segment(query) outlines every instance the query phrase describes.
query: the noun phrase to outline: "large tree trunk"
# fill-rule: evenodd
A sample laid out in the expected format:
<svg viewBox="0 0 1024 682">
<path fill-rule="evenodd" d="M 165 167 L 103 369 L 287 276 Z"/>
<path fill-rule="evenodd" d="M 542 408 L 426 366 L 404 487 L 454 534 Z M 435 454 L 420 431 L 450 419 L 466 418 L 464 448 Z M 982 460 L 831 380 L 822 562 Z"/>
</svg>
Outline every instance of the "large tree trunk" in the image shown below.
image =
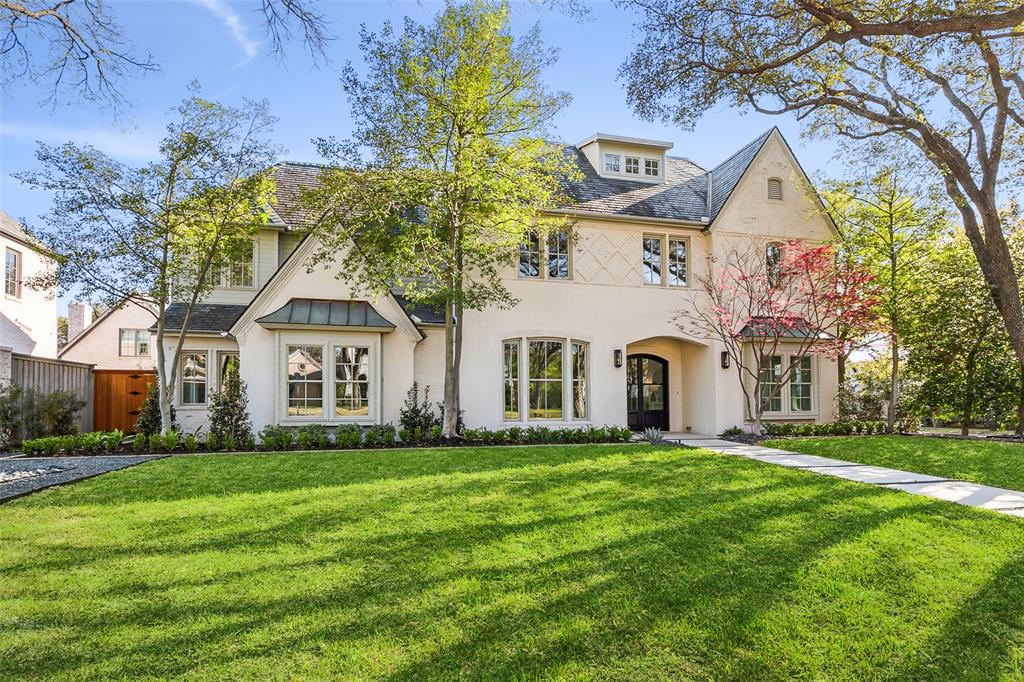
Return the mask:
<svg viewBox="0 0 1024 682">
<path fill-rule="evenodd" d="M 454 312 L 452 302 L 447 302 L 445 306 L 445 360 L 443 434 L 445 438 L 455 438 L 457 434 L 458 411 L 457 402 L 457 378 L 455 370 L 455 350 L 456 340 Z"/>
<path fill-rule="evenodd" d="M 891 352 L 892 356 L 890 382 L 890 398 L 887 413 L 887 429 L 890 434 L 895 432 L 897 405 L 899 398 L 899 349 L 897 336 L 894 332 L 891 339 Z"/>
</svg>

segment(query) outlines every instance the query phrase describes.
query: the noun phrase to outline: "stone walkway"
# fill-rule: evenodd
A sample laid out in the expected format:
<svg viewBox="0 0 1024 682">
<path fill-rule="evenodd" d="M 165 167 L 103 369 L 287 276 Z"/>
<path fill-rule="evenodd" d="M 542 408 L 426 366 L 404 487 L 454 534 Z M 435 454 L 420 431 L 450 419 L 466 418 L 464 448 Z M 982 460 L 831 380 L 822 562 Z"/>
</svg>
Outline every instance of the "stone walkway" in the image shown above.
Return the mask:
<svg viewBox="0 0 1024 682">
<path fill-rule="evenodd" d="M 47 457 L 27 457 L 0 459 L 0 503 L 49 487 L 77 481 L 160 458 L 165 455 L 110 455 L 105 456 Z"/>
<path fill-rule="evenodd" d="M 872 484 L 973 507 L 981 508 L 1013 516 L 1024 517 L 1024 492 L 998 488 L 956 480 L 810 455 L 790 452 L 778 449 L 754 445 L 746 445 L 713 437 L 692 435 L 676 437 L 670 436 L 667 440 L 689 446 L 706 449 L 791 468 L 800 469 L 857 482 Z"/>
</svg>

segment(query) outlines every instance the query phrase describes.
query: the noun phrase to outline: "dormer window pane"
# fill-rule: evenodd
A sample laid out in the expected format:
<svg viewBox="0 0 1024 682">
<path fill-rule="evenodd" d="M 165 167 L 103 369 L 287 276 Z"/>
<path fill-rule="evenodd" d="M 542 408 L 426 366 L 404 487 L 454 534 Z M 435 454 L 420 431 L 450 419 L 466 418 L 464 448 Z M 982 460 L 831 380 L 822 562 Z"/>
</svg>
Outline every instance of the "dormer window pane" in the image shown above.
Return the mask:
<svg viewBox="0 0 1024 682">
<path fill-rule="evenodd" d="M 620 165 L 621 159 L 620 155 L 614 154 L 604 154 L 604 167 L 606 172 L 613 172 L 617 173 L 620 172 Z"/>
<path fill-rule="evenodd" d="M 645 159 L 645 175 L 650 176 L 657 177 L 659 174 L 659 161 L 655 159 Z"/>
<path fill-rule="evenodd" d="M 627 156 L 625 159 L 625 172 L 628 174 L 639 174 L 639 161 L 640 161 L 638 157 L 631 157 Z"/>
</svg>

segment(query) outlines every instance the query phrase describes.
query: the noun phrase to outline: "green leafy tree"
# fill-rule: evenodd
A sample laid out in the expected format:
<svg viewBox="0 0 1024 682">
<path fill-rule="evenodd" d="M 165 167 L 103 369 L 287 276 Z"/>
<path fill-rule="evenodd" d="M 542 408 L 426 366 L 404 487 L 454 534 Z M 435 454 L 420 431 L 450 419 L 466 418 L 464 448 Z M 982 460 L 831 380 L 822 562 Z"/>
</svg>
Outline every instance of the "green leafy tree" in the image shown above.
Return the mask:
<svg viewBox="0 0 1024 682">
<path fill-rule="evenodd" d="M 221 389 L 212 395 L 210 401 L 210 434 L 217 443 L 232 443 L 239 447 L 244 447 L 252 438 L 252 426 L 248 411 L 248 400 L 245 382 L 240 379 L 237 362 L 231 362 L 224 373 Z"/>
<path fill-rule="evenodd" d="M 972 425 L 986 414 L 994 424 L 1016 422 L 1019 431 L 1019 378 L 1013 352 L 987 285 L 971 253 L 971 246 L 961 231 L 942 241 L 920 268 L 929 285 L 919 293 L 912 311 L 913 323 L 907 341 L 909 347 L 908 372 L 916 378 L 920 386 L 916 401 L 920 410 L 934 419 L 959 423 L 962 434 L 967 435 Z M 1019 253 L 1020 237 L 1011 237 L 1010 243 Z"/>
<path fill-rule="evenodd" d="M 181 353 L 193 310 L 212 290 L 212 274 L 243 253 L 248 253 L 258 226 L 267 222 L 267 212 L 258 209 L 273 202 L 274 183 L 269 166 L 276 151 L 265 139 L 274 121 L 264 103 L 247 102 L 237 109 L 205 100 L 193 84 L 193 94 L 182 103 L 160 146 L 160 159 L 136 168 L 113 160 L 92 147 L 68 143 L 58 147 L 40 144 L 36 155 L 42 169 L 16 175 L 28 186 L 53 193 L 53 205 L 40 227 L 30 227 L 30 231 L 60 265 L 31 286 L 56 286 L 65 292 L 76 287 L 81 294 L 115 306 L 128 299 L 154 312 L 161 421 L 164 432 L 171 429 L 171 404 Z M 176 333 L 167 330 L 167 308 L 173 301 L 184 306 L 184 322 Z"/>
<path fill-rule="evenodd" d="M 666 117 L 687 126 L 723 101 L 769 114 L 796 114 L 811 136 L 836 136 L 853 142 L 858 154 L 864 156 L 863 141 L 874 142 L 869 153 L 886 157 L 898 148 L 908 149 L 959 213 L 968 239 L 1006 327 L 1022 373 L 1024 369 L 1024 312 L 1016 268 L 1004 235 L 1005 220 L 998 195 L 1020 191 L 1024 140 L 1023 9 L 1019 3 L 1001 3 L 988 0 L 883 0 L 859 3 L 823 0 L 631 0 L 642 13 L 642 38 L 624 68 L 630 102 L 644 115 Z"/>
<path fill-rule="evenodd" d="M 929 284 L 923 265 L 928 258 L 938 235 L 947 228 L 944 212 L 939 208 L 915 200 L 895 169 L 885 168 L 866 180 L 850 182 L 832 182 L 824 193 L 826 205 L 840 233 L 840 255 L 866 268 L 874 276 L 877 322 L 885 337 L 890 355 L 889 397 L 886 418 L 888 429 L 894 431 L 899 403 L 901 342 L 913 321 L 913 314 Z"/>
<path fill-rule="evenodd" d="M 561 180 L 574 176 L 562 151 L 542 139 L 548 123 L 570 100 L 564 93 L 548 93 L 541 81 L 542 72 L 554 59 L 554 53 L 542 46 L 537 27 L 517 40 L 510 32 L 508 5 L 482 2 L 450 3 L 426 26 L 407 19 L 400 34 L 388 23 L 379 34 L 363 31 L 361 46 L 367 72 L 362 76 L 350 63 L 341 80 L 351 103 L 355 132 L 349 142 L 320 141 L 320 151 L 334 166 L 323 174 L 321 188 L 308 196 L 319 217 L 320 248 L 313 260 L 337 266 L 339 275 L 374 296 L 399 287 L 411 301 L 434 305 L 445 314 L 444 436 L 454 438 L 458 430 L 460 369 L 466 310 L 515 305 L 515 300 L 502 282 L 502 268 L 512 266 L 517 249 L 532 229 L 542 234 L 571 227 L 567 220 L 546 211 L 565 204 Z"/>
</svg>

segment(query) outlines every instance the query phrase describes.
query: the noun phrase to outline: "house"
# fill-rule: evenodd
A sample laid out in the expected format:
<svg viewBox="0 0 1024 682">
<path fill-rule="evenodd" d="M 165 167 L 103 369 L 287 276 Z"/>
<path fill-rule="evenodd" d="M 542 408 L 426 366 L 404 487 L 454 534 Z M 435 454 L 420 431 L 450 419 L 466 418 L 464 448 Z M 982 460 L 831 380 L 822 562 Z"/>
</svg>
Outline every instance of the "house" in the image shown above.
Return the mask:
<svg viewBox="0 0 1024 682">
<path fill-rule="evenodd" d="M 155 320 L 155 314 L 148 306 L 126 299 L 120 305 L 111 307 L 95 320 L 91 322 L 91 310 L 87 304 L 79 303 L 69 304 L 69 340 L 58 352 L 58 357 L 65 360 L 94 364 L 97 370 L 133 370 L 152 371 L 155 367 L 154 361 L 155 355 L 151 348 L 149 328 Z"/>
<path fill-rule="evenodd" d="M 830 240 L 835 233 L 790 148 L 777 129 L 771 129 L 710 170 L 686 158 L 670 155 L 671 142 L 598 134 L 565 149 L 580 166 L 584 177 L 569 188 L 577 202 L 563 210 L 575 218 L 576 239 L 552 238 L 522 245 L 517 263 L 505 272 L 508 289 L 521 301 L 514 309 L 465 312 L 461 402 L 468 426 L 493 428 L 539 424 L 556 427 L 615 424 L 712 434 L 745 421 L 744 398 L 734 368 L 723 368 L 719 343 L 682 334 L 673 320 L 686 297 L 704 297 L 694 281 L 712 255 L 743 244 L 769 249 L 789 239 Z M 415 380 L 439 398 L 443 384 L 444 333 L 438 313 L 391 294 L 366 301 L 325 267 L 306 267 L 316 242 L 301 239 L 295 228 L 305 218 L 296 200 L 299 187 L 315 185 L 320 170 L 316 165 L 285 163 L 278 167 L 278 201 L 269 224 L 260 229 L 251 254 L 223 273 L 218 289 L 195 311 L 185 347 L 176 399 L 178 419 L 188 431 L 206 425 L 209 396 L 218 389 L 225 366 L 236 359 L 247 387 L 253 426 L 396 422 L 407 391 Z M 814 356 L 766 419 L 830 421 L 838 374 L 829 358 Z M 180 328 L 182 307 L 170 307 L 167 326 Z"/>
<path fill-rule="evenodd" d="M 57 304 L 53 287 L 42 289 L 31 286 L 33 278 L 43 274 L 54 265 L 52 260 L 39 253 L 32 239 L 18 222 L 7 213 L 0 211 L 0 249 L 3 253 L 3 295 L 0 299 L 0 348 L 7 348 L 15 353 L 44 358 L 55 358 L 57 350 Z"/>
</svg>

